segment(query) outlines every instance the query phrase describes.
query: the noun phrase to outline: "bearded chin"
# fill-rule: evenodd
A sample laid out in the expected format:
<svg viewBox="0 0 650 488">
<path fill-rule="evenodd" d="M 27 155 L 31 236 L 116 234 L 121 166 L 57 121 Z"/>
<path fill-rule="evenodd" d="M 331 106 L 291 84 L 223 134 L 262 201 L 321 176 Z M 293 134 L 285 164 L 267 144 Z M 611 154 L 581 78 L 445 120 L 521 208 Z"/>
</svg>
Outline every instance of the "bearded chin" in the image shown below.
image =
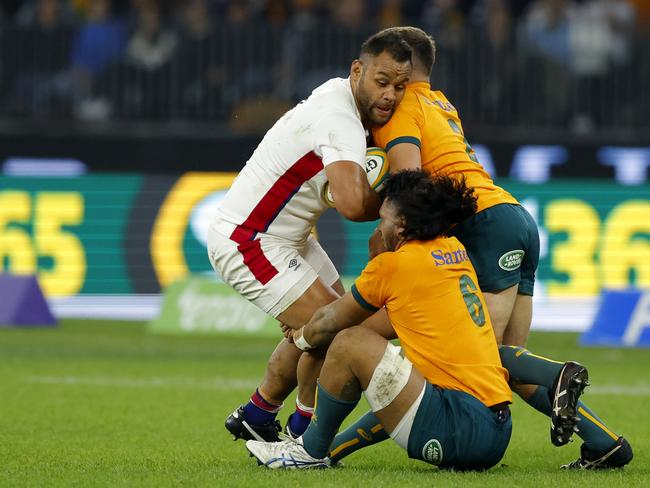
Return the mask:
<svg viewBox="0 0 650 488">
<path fill-rule="evenodd" d="M 378 123 L 377 122 L 373 113 L 373 107 L 371 106 L 367 109 L 366 110 L 366 116 L 367 120 L 368 120 L 374 124 Z"/>
</svg>

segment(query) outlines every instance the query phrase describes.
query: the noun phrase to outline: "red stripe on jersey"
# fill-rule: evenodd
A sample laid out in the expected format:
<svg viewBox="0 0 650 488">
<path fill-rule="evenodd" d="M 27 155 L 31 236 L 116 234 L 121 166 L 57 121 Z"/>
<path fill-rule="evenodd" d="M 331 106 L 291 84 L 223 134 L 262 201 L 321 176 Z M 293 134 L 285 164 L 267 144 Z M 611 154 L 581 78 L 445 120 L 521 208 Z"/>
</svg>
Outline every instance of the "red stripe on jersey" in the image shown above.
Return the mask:
<svg viewBox="0 0 650 488">
<path fill-rule="evenodd" d="M 290 167 L 271 187 L 251 212 L 246 220 L 235 228 L 230 238 L 239 244 L 238 249 L 244 257 L 244 261 L 259 282 L 264 285 L 279 272 L 264 255 L 258 240 L 254 240 L 257 233 L 266 231 L 273 221 L 303 184 L 323 169 L 322 160 L 312 152 L 309 152 Z M 257 245 L 250 245 L 255 241 Z"/>
<path fill-rule="evenodd" d="M 251 271 L 257 280 L 263 285 L 269 282 L 274 276 L 278 274 L 278 271 L 267 258 L 264 254 L 261 248 L 261 243 L 259 239 L 251 240 L 239 244 L 237 248 L 242 255 L 244 263 Z"/>
</svg>

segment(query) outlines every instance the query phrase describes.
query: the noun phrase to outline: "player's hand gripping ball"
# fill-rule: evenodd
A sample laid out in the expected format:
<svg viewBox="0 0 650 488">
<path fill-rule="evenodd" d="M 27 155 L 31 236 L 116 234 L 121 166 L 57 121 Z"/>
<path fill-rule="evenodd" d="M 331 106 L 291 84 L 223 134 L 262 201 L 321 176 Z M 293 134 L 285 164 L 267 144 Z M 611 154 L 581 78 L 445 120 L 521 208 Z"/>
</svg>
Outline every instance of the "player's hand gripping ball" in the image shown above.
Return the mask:
<svg viewBox="0 0 650 488">
<path fill-rule="evenodd" d="M 381 147 L 369 147 L 366 152 L 365 167 L 367 179 L 370 186 L 378 193 L 383 187 L 386 178 L 389 173 L 389 165 L 386 153 Z M 323 197 L 326 203 L 331 207 L 335 206 L 329 186 L 329 181 L 324 185 L 323 193 Z"/>
</svg>

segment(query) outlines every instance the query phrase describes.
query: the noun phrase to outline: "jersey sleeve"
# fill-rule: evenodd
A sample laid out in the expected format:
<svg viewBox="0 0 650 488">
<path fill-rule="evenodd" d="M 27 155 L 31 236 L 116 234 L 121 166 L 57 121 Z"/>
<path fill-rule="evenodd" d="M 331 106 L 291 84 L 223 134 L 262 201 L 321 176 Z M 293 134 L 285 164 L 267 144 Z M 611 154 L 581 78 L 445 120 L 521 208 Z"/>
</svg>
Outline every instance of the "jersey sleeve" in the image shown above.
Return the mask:
<svg viewBox="0 0 650 488">
<path fill-rule="evenodd" d="M 343 113 L 335 113 L 323 117 L 318 123 L 314 133 L 314 139 L 315 153 L 321 157 L 324 166 L 337 161 L 352 161 L 364 168 L 366 148 L 366 135 L 360 120 L 351 114 Z"/>
<path fill-rule="evenodd" d="M 351 292 L 356 301 L 364 308 L 371 311 L 376 311 L 386 304 L 390 298 L 391 290 L 390 286 L 392 273 L 394 266 L 393 253 L 382 253 L 369 262 L 361 274 L 355 281 L 351 288 Z"/>
<path fill-rule="evenodd" d="M 375 144 L 384 148 L 387 153 L 394 145 L 402 143 L 411 143 L 421 147 L 422 134 L 419 121 L 421 117 L 417 100 L 410 99 L 402 101 L 389 121 L 384 125 L 373 130 L 373 136 Z"/>
</svg>

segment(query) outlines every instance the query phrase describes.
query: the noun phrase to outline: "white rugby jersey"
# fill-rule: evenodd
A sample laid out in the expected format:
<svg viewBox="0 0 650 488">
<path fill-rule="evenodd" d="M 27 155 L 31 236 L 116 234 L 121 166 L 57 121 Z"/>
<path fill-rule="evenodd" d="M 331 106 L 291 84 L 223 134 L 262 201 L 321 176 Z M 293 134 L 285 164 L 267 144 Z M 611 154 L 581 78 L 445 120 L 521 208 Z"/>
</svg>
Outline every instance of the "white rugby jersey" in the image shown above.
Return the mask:
<svg viewBox="0 0 650 488">
<path fill-rule="evenodd" d="M 314 90 L 310 96 L 280 118 L 266 134 L 246 164 L 221 202 L 212 225 L 218 232 L 229 236 L 243 248 L 250 247 L 260 233 L 296 242 L 303 242 L 320 216 L 328 207 L 323 197 L 323 189 L 327 181 L 324 167 L 331 163 L 343 160 L 357 162 L 363 169 L 366 149 L 366 137 L 351 89 L 349 79 L 334 78 Z"/>
</svg>

